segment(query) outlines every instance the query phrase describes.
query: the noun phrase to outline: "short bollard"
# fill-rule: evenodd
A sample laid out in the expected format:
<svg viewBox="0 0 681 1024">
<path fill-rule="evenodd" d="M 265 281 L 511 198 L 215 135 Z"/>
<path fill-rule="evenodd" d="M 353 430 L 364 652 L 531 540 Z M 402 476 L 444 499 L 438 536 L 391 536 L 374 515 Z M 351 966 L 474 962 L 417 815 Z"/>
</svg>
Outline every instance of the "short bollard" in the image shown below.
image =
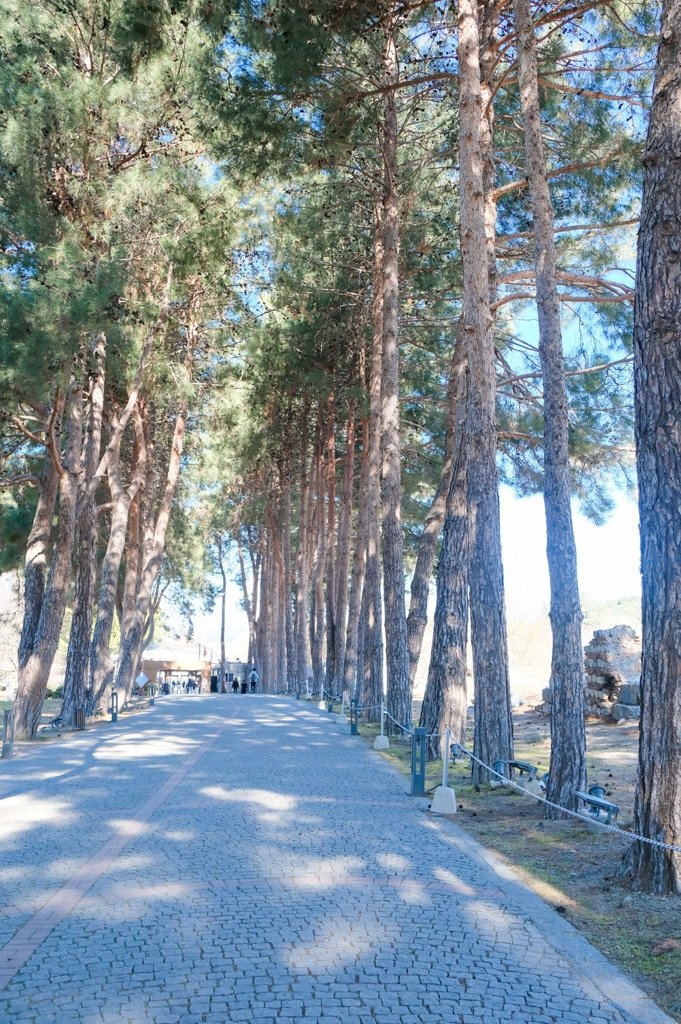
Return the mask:
<svg viewBox="0 0 681 1024">
<path fill-rule="evenodd" d="M 150 687 L 150 706 L 154 706 L 155 704 L 155 700 L 156 688 L 154 684 L 153 683 Z"/>
<path fill-rule="evenodd" d="M 388 736 L 385 733 L 385 727 L 384 723 L 385 717 L 385 706 L 383 701 L 381 701 L 380 712 L 380 733 L 375 738 L 373 746 L 374 750 L 383 750 L 390 749 L 390 744 Z"/>
<path fill-rule="evenodd" d="M 426 728 L 416 728 L 413 733 L 412 740 L 411 783 L 411 796 L 426 797 L 425 783 L 426 763 Z"/>
<path fill-rule="evenodd" d="M 457 810 L 455 792 L 449 785 L 449 769 L 450 747 L 451 737 L 449 728 L 446 728 L 444 736 L 443 767 L 442 785 L 436 788 L 430 810 L 436 814 L 455 814 Z"/>
<path fill-rule="evenodd" d="M 112 691 L 111 698 L 111 705 L 109 709 L 111 716 L 111 722 L 113 723 L 117 722 L 118 714 L 118 694 L 116 691 Z"/>
<path fill-rule="evenodd" d="M 2 749 L 1 756 L 3 759 L 13 757 L 14 732 L 15 714 L 14 709 L 5 709 L 3 719 Z"/>
<path fill-rule="evenodd" d="M 357 699 L 352 698 L 350 702 L 350 735 L 358 735 L 358 704 Z"/>
</svg>

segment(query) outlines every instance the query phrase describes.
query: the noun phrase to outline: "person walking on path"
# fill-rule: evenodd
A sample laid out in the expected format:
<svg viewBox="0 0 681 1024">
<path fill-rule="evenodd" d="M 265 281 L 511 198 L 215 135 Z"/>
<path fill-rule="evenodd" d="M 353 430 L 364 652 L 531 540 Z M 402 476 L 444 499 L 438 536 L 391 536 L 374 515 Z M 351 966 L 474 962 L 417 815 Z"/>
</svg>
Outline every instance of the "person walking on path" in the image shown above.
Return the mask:
<svg viewBox="0 0 681 1024">
<path fill-rule="evenodd" d="M 250 692 L 255 694 L 259 678 L 258 673 L 256 668 L 254 664 L 249 675 Z"/>
</svg>

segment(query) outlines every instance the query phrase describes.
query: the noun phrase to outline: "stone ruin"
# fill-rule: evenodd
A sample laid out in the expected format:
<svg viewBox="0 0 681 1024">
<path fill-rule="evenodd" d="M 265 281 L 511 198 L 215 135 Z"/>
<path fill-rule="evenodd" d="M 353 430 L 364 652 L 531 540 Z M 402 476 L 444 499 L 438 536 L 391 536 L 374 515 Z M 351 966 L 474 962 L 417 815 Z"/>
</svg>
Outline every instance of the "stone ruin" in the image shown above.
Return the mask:
<svg viewBox="0 0 681 1024">
<path fill-rule="evenodd" d="M 641 641 L 635 630 L 625 625 L 620 625 L 608 630 L 595 630 L 592 641 L 585 647 L 586 688 L 585 692 L 586 714 L 620 721 L 638 719 L 640 714 Z"/>
<path fill-rule="evenodd" d="M 585 713 L 605 720 L 609 719 L 618 722 L 639 719 L 640 712 L 641 641 L 635 630 L 626 625 L 619 625 L 607 630 L 595 630 L 591 641 L 585 648 Z M 543 703 L 538 709 L 546 714 L 550 713 L 551 699 L 551 689 L 545 689 L 542 694 Z"/>
</svg>

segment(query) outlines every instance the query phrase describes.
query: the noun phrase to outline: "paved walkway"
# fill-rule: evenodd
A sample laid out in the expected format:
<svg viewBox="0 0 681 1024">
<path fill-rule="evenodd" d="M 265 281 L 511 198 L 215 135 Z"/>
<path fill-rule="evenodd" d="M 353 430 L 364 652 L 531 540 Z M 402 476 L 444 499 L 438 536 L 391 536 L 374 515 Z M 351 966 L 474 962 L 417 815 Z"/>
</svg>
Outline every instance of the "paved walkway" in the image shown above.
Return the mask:
<svg viewBox="0 0 681 1024">
<path fill-rule="evenodd" d="M 405 783 L 382 759 L 319 712 L 289 699 L 231 696 L 166 698 L 146 714 L 36 749 L 0 766 L 0 1022 L 49 1024 L 205 1024 L 289 1022 L 360 1024 L 634 1024 L 661 1024 L 669 1020 L 550 909 L 509 876 L 454 824 L 425 814 L 425 803 L 408 798 Z"/>
</svg>

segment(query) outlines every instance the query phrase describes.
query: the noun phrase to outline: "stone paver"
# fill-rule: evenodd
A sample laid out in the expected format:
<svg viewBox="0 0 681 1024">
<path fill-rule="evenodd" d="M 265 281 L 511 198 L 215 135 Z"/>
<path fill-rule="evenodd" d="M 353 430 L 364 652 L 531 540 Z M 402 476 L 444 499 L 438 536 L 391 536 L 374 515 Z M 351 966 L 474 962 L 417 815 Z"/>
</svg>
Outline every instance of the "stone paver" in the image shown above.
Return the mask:
<svg viewBox="0 0 681 1024">
<path fill-rule="evenodd" d="M 424 803 L 407 797 L 405 782 L 360 741 L 305 704 L 276 698 L 232 696 L 168 698 L 144 716 L 36 750 L 0 767 L 0 987 L 0 1021 L 45 1024 L 222 1024 L 241 1021 L 364 1024 L 572 1024 L 662 1024 L 667 1019 L 550 909 L 504 872 L 452 823 L 427 815 Z"/>
</svg>

